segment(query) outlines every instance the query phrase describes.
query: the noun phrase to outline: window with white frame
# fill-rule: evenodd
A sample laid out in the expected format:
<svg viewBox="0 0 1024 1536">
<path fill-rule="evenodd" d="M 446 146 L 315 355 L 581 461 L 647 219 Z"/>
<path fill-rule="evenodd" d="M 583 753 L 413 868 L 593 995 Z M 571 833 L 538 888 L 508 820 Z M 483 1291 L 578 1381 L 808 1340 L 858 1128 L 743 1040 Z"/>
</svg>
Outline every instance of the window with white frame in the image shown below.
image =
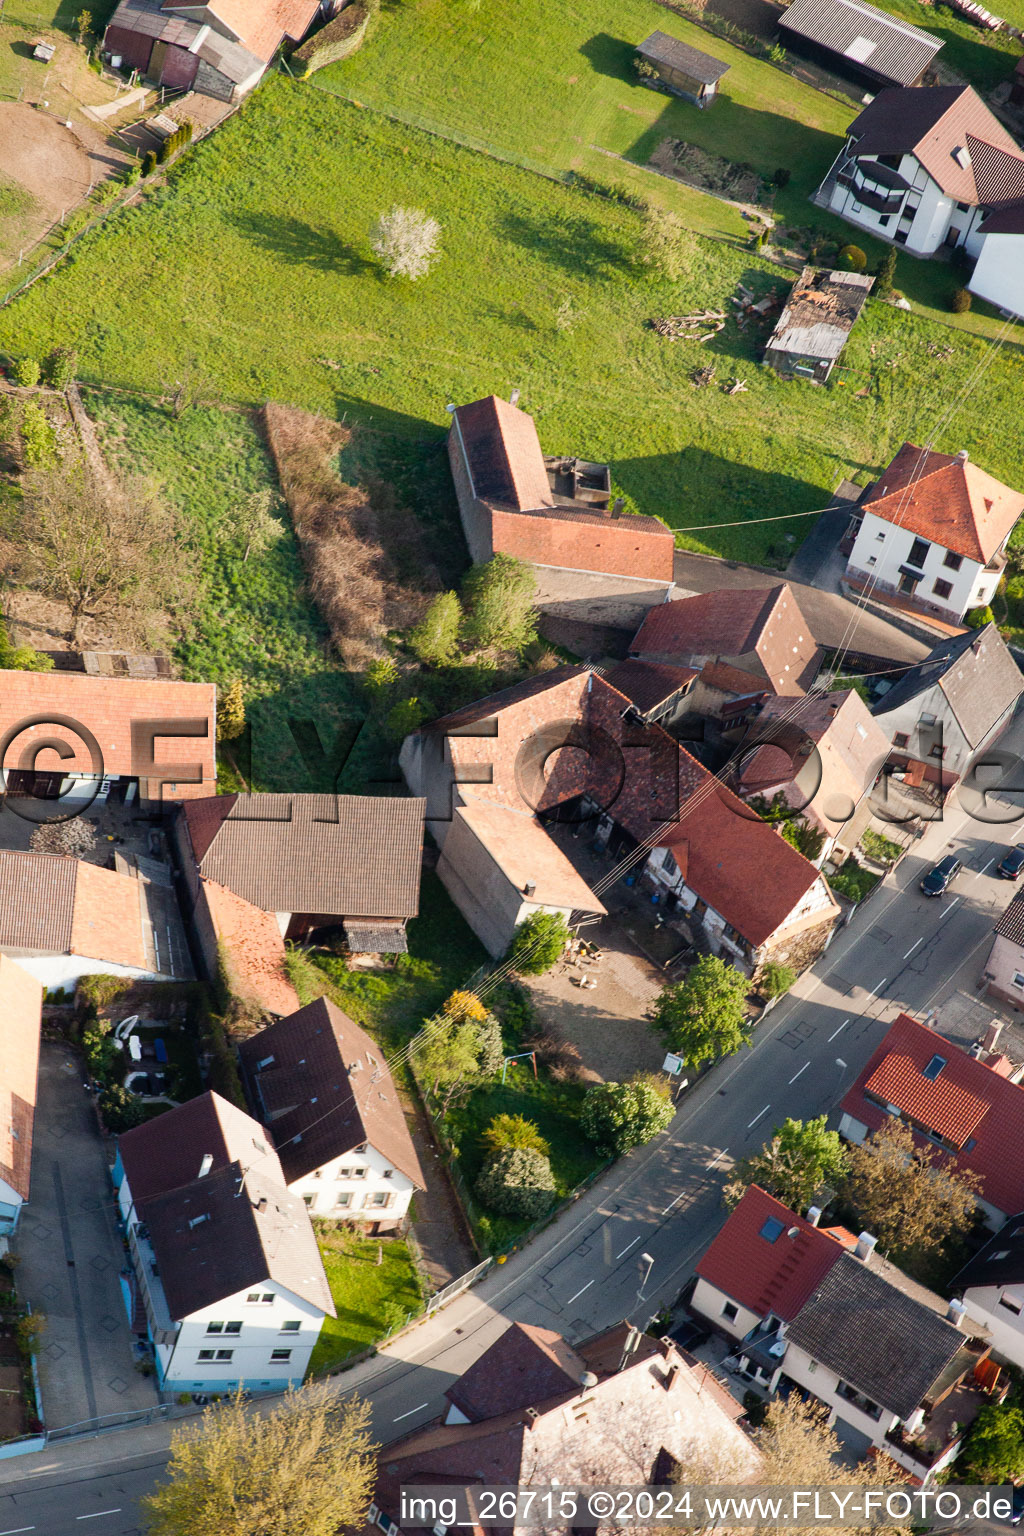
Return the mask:
<svg viewBox="0 0 1024 1536">
<path fill-rule="evenodd" d="M 380 1190 L 371 1192 L 366 1203 L 370 1207 L 386 1207 L 390 1206 L 394 1198 L 392 1192 Z"/>
<path fill-rule="evenodd" d="M 271 1362 L 285 1362 L 290 1360 L 292 1352 L 290 1348 L 278 1348 L 271 1351 Z"/>
<path fill-rule="evenodd" d="M 281 1328 L 281 1332 L 286 1333 L 298 1333 L 301 1328 L 301 1320 L 287 1320 L 282 1322 Z"/>
</svg>

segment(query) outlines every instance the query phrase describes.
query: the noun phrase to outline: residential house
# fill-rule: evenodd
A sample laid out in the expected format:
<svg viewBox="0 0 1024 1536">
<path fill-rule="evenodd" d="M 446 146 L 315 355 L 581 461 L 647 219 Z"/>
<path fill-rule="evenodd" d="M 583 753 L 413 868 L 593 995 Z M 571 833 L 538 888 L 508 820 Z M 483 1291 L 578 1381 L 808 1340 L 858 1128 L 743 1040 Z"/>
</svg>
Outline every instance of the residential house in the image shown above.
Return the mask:
<svg viewBox="0 0 1024 1536">
<path fill-rule="evenodd" d="M 6 1251 L 8 1239 L 17 1229 L 22 1207 L 29 1198 L 43 992 L 42 984 L 6 955 L 0 953 L 0 1253 Z"/>
<path fill-rule="evenodd" d="M 660 31 L 656 31 L 637 46 L 637 54 L 653 71 L 658 82 L 674 94 L 693 102 L 703 109 L 712 103 L 718 91 L 718 83 L 732 66 Z"/>
<path fill-rule="evenodd" d="M 252 1114 L 264 1123 L 277 1148 L 287 1187 L 316 1215 L 356 1220 L 372 1234 L 392 1230 L 406 1219 L 413 1191 L 426 1189 L 425 1179 L 392 1076 L 379 1048 L 357 1024 L 328 999 L 322 997 L 242 1042 L 238 1056 Z"/>
<path fill-rule="evenodd" d="M 570 457 L 543 455 L 533 418 L 519 407 L 492 396 L 453 409 L 448 451 L 467 546 L 473 562 L 485 562 L 500 551 L 531 564 L 538 582 L 537 604 L 545 614 L 597 623 L 635 624 L 650 605 L 662 602 L 673 586 L 674 535 L 655 517 L 621 513 L 621 502 L 612 503 L 609 468 Z"/>
<path fill-rule="evenodd" d="M 782 582 L 774 588 L 725 590 L 681 597 L 650 610 L 630 645 L 630 656 L 636 659 L 691 668 L 698 673 L 689 695 L 693 711 L 726 717 L 762 696 L 776 694 L 799 695 L 811 687 L 820 665 L 821 652 L 790 588 Z"/>
<path fill-rule="evenodd" d="M 665 1339 L 654 1339 L 625 1323 L 572 1347 L 554 1330 L 512 1324 L 445 1394 L 456 1412 L 387 1446 L 378 1459 L 378 1478 L 367 1522 L 389 1534 L 429 1532 L 434 1519 L 402 1518 L 401 1486 L 443 1483 L 469 1488 L 481 1485 L 637 1485 L 685 1481 L 746 1483 L 756 1476 L 760 1456 L 737 1422 L 742 1412 L 711 1374 Z M 514 1529 L 511 1521 L 494 1529 L 505 1536 Z"/>
<path fill-rule="evenodd" d="M 903 246 L 915 256 L 929 256 L 941 247 L 962 249 L 979 261 L 969 285 L 979 296 L 1017 315 L 1024 311 L 1024 235 L 1017 226 L 1024 203 L 1024 153 L 969 85 L 925 88 L 881 90 L 849 126 L 847 141 L 815 195 L 815 202 L 872 234 Z"/>
<path fill-rule="evenodd" d="M 68 856 L 0 849 L 0 952 L 14 959 L 48 989 L 72 988 L 82 976 L 105 974 L 153 981 L 192 980 L 194 973 L 170 875 L 153 864 L 148 875 L 122 861 L 114 871 Z"/>
<path fill-rule="evenodd" d="M 821 1231 L 817 1208 L 803 1219 L 755 1185 L 747 1191 L 697 1265 L 698 1280 L 690 1306 L 737 1343 L 732 1361 L 740 1378 L 755 1383 L 769 1395 L 795 1387 L 828 1408 L 829 1422 L 849 1450 L 859 1455 L 880 1451 L 926 1485 L 957 1456 L 965 1431 L 986 1400 L 974 1374 L 987 1361 L 988 1345 L 961 1330 L 963 1307 L 943 1300 L 874 1255 L 875 1239 L 865 1232 L 858 1238 L 840 1227 Z"/>
<path fill-rule="evenodd" d="M 426 795 L 428 826 L 440 849 L 438 874 L 477 935 L 495 956 L 505 952 L 517 924 L 536 911 L 558 911 L 569 919 L 603 914 L 604 907 L 548 831 L 558 820 L 585 820 L 594 828 L 593 840 L 617 859 L 634 854 L 638 877 L 661 907 L 670 926 L 752 975 L 770 958 L 802 968 L 828 944 L 839 911 L 820 873 L 657 725 L 647 725 L 601 674 L 584 665 L 541 674 L 425 726 L 405 739 L 399 760 L 412 792 Z"/>
<path fill-rule="evenodd" d="M 985 1331 L 989 1337 L 994 1356 L 1019 1368 L 1024 1367 L 1024 1212 L 1012 1217 L 968 1262 L 953 1279 L 952 1290 L 961 1298 L 969 1324 Z"/>
<path fill-rule="evenodd" d="M 273 914 L 281 939 L 304 939 L 316 934 L 340 931 L 352 953 L 405 953 L 405 922 L 418 911 L 423 828 L 423 804 L 405 797 L 233 794 L 185 803 L 175 822 L 175 839 L 193 909 L 196 931 L 208 971 L 216 975 L 220 966 L 219 944 L 230 927 L 251 929 L 254 952 L 251 973 L 270 966 L 273 1012 L 291 1012 L 293 993 L 279 989 L 278 955 L 266 924 L 256 914 Z M 251 908 L 248 918 L 241 907 L 224 899 L 213 887 L 220 886 Z M 264 991 L 252 974 L 248 979 L 255 990 Z"/>
<path fill-rule="evenodd" d="M 215 1093 L 206 1093 L 121 1136 L 112 1175 L 131 1260 L 121 1274 L 122 1291 L 133 1328 L 152 1344 L 160 1389 L 201 1393 L 229 1391 L 243 1385 L 247 1391 L 279 1390 L 302 1382 L 325 1316 L 336 1314 L 308 1212 L 302 1200 L 287 1190 L 280 1162 L 260 1124 Z"/>
<path fill-rule="evenodd" d="M 836 847 L 853 852 L 871 817 L 870 793 L 890 751 L 889 739 L 854 688 L 812 695 L 795 707 L 797 700 L 783 696 L 768 697 L 760 704 L 747 725 L 737 773 L 737 790 L 744 799 L 761 796 L 771 799 L 779 795 L 811 825 L 823 833 L 821 860 L 830 856 Z"/>
<path fill-rule="evenodd" d="M 965 451 L 952 456 L 904 443 L 890 464 L 862 496 L 852 524 L 853 542 L 844 579 L 856 590 L 882 601 L 894 596 L 898 606 L 934 616 L 948 624 L 959 625 L 966 611 L 990 604 L 1005 565 L 1007 541 L 1024 511 L 1024 497 L 973 464 Z"/>
<path fill-rule="evenodd" d="M 795 0 L 779 16 L 779 37 L 785 47 L 874 90 L 887 86 L 915 86 L 943 45 L 940 39 L 861 0 Z"/>
<path fill-rule="evenodd" d="M 62 671 L 44 672 L 0 670 L 0 763 L 8 802 L 21 797 L 60 801 L 62 812 L 86 807 L 94 801 L 159 803 L 209 795 L 216 789 L 216 685 L 154 678 L 93 676 Z"/>
<path fill-rule="evenodd" d="M 984 966 L 984 977 L 988 993 L 1018 1011 L 1024 1008 L 1024 890 L 1017 890 L 995 926 L 994 940 Z"/>
<path fill-rule="evenodd" d="M 970 630 L 939 643 L 923 661 L 905 671 L 872 705 L 872 714 L 892 743 L 889 768 L 911 786 L 930 785 L 943 792 L 964 777 L 975 757 L 994 742 L 1010 720 L 1024 687 L 1024 677 L 993 623 L 977 631 Z"/>
<path fill-rule="evenodd" d="M 1010 1065 L 1003 1056 L 992 1056 L 984 1061 L 954 1045 L 931 1028 L 905 1013 L 898 1017 L 843 1100 L 839 1131 L 848 1140 L 859 1145 L 896 1115 L 911 1129 L 917 1142 L 946 1154 L 954 1167 L 973 1173 L 981 1180 L 977 1200 L 988 1225 L 995 1228 L 1024 1205 L 1024 1168 L 1017 1152 L 1024 1136 L 1024 1088 L 1009 1079 Z"/>
<path fill-rule="evenodd" d="M 667 729 L 692 711 L 694 686 L 701 676 L 697 668 L 631 659 L 626 659 L 610 667 L 604 674 L 606 681 L 629 700 L 645 724 L 658 724 Z"/>
<path fill-rule="evenodd" d="M 191 91 L 227 102 L 237 102 L 256 85 L 286 39 L 298 43 L 321 12 L 320 0 L 220 0 L 216 7 L 205 0 L 120 0 L 105 30 L 102 51 L 114 67 L 136 72 L 153 85 L 176 91 Z"/>
<path fill-rule="evenodd" d="M 827 381 L 874 284 L 874 278 L 860 273 L 837 271 L 806 266 L 795 282 L 785 306 L 766 345 L 764 362 L 781 375 L 806 378 L 820 384 Z"/>
</svg>

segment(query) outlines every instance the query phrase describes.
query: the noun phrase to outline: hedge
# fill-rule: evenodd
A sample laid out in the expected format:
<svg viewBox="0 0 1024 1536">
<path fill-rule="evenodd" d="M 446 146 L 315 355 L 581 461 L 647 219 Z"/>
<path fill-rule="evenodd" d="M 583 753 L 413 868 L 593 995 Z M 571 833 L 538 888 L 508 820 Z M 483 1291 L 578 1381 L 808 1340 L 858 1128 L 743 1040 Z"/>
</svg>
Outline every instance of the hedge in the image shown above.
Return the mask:
<svg viewBox="0 0 1024 1536">
<path fill-rule="evenodd" d="M 292 72 L 301 78 L 351 55 L 362 45 L 370 19 L 376 7 L 365 0 L 354 0 L 342 11 L 296 50 L 291 57 Z"/>
</svg>

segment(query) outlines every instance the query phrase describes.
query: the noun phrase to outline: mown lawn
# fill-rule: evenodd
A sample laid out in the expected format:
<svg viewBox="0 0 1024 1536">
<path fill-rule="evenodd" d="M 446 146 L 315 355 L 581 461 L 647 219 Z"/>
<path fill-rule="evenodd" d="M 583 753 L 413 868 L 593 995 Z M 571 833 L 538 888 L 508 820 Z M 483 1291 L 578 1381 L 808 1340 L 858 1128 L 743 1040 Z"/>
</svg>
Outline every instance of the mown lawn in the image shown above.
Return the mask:
<svg viewBox="0 0 1024 1536">
<path fill-rule="evenodd" d="M 661 516 L 677 528 L 813 511 L 842 474 L 861 478 L 884 463 L 905 436 L 921 442 L 987 353 L 977 340 L 874 303 L 868 305 L 845 355 L 847 383 L 830 390 L 783 383 L 758 366 L 762 338 L 729 325 L 706 350 L 664 341 L 648 328 L 649 316 L 729 306 L 737 282 L 782 289 L 786 276 L 746 251 L 693 236 L 684 277 L 669 283 L 635 261 L 640 219 L 634 211 L 581 189 L 569 188 L 338 102 L 316 90 L 273 79 L 141 209 L 125 211 L 83 242 L 74 260 L 0 314 L 0 348 L 42 355 L 58 342 L 78 347 L 83 377 L 159 390 L 188 371 L 201 376 L 210 396 L 258 403 L 270 396 L 366 423 L 414 480 L 418 455 L 431 459 L 429 480 L 451 515 L 452 495 L 436 472 L 449 403 L 519 386 L 547 447 L 607 460 L 628 506 Z M 942 427 L 936 446 L 961 448 L 1010 484 L 1024 484 L 1024 449 L 1018 431 L 1022 354 L 1007 344 Z M 224 572 L 224 590 L 246 613 L 234 652 L 244 669 L 281 666 L 266 650 L 264 616 L 278 603 L 295 604 L 297 642 L 312 673 L 319 629 L 300 598 L 297 557 L 289 540 L 272 557 L 286 563 L 277 597 L 264 596 L 255 570 Z M 444 258 L 417 286 L 387 279 L 371 259 L 369 236 L 375 216 L 397 200 L 428 208 L 444 224 Z M 194 475 L 197 519 L 202 513 L 201 427 L 144 415 L 126 426 L 127 454 L 173 480 L 184 497 Z M 680 542 L 727 556 L 780 563 L 810 523 L 796 514 L 790 522 L 687 531 Z M 720 382 L 745 376 L 747 393 L 691 388 L 688 374 L 698 360 L 715 362 Z M 226 440 L 217 455 L 227 475 L 234 455 Z M 557 320 L 566 299 L 575 317 L 568 331 Z M 950 341 L 957 351 L 946 361 L 928 352 Z"/>
<path fill-rule="evenodd" d="M 310 1361 L 309 1375 L 331 1370 L 353 1354 L 369 1347 L 422 1310 L 422 1295 L 418 1274 L 407 1244 L 399 1239 L 377 1239 L 360 1236 L 330 1222 L 316 1221 L 314 1225 L 337 1316 L 326 1318 Z"/>
</svg>

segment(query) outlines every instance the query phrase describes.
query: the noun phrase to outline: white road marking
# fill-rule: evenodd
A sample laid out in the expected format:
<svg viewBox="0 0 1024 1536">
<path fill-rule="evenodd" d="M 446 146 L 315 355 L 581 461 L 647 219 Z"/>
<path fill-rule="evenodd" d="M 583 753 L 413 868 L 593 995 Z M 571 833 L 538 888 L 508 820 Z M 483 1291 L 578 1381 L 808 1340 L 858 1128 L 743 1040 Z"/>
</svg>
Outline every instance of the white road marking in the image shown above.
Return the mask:
<svg viewBox="0 0 1024 1536">
<path fill-rule="evenodd" d="M 790 1086 L 796 1081 L 808 1067 L 810 1063 L 806 1062 L 793 1077 L 789 1081 Z"/>
<path fill-rule="evenodd" d="M 761 1111 L 756 1115 L 752 1121 L 748 1123 L 748 1130 L 771 1108 L 770 1103 L 765 1105 Z"/>
<path fill-rule="evenodd" d="M 994 855 L 981 870 L 975 872 L 975 878 L 985 873 L 994 861 Z"/>
<path fill-rule="evenodd" d="M 398 1422 L 405 1418 L 413 1415 L 429 1405 L 429 1401 L 428 1401 L 396 1417 L 392 1422 Z"/>
<path fill-rule="evenodd" d="M 716 1154 L 714 1158 L 706 1165 L 707 1170 L 713 1168 L 718 1161 L 727 1155 L 728 1149 L 726 1148 Z"/>
<path fill-rule="evenodd" d="M 641 1240 L 642 1233 L 635 1238 L 614 1257 L 618 1260 L 627 1253 L 635 1244 Z"/>
<path fill-rule="evenodd" d="M 5 1532 L 0 1533 L 0 1536 L 22 1536 L 22 1533 L 33 1531 L 37 1528 L 34 1526 L 28 1526 L 30 1527 L 14 1528 Z"/>
<path fill-rule="evenodd" d="M 595 1283 L 594 1279 L 592 1279 L 571 1297 L 569 1298 L 566 1304 L 569 1305 L 581 1296 L 589 1287 Z"/>
<path fill-rule="evenodd" d="M 944 915 L 940 920 L 940 923 L 946 920 L 947 917 L 951 914 L 955 907 L 962 898 L 958 896 L 950 905 Z"/>
<path fill-rule="evenodd" d="M 80 1521 L 110 1515 L 121 1512 L 120 1507 L 78 1516 L 75 1518 Z"/>
<path fill-rule="evenodd" d="M 875 994 L 878 991 L 887 984 L 887 980 L 883 980 L 882 982 L 877 984 L 867 995 L 868 999 L 872 998 Z"/>
<path fill-rule="evenodd" d="M 685 1195 L 686 1191 L 684 1190 L 679 1193 L 675 1198 L 660 1214 L 663 1216 L 669 1213 L 673 1208 Z"/>
<path fill-rule="evenodd" d="M 828 1039 L 830 1044 L 846 1026 L 851 1020 L 847 1018 Z"/>
<path fill-rule="evenodd" d="M 924 942 L 924 934 L 910 947 L 912 948 L 904 954 L 903 958 L 907 959 L 922 942 Z"/>
</svg>

